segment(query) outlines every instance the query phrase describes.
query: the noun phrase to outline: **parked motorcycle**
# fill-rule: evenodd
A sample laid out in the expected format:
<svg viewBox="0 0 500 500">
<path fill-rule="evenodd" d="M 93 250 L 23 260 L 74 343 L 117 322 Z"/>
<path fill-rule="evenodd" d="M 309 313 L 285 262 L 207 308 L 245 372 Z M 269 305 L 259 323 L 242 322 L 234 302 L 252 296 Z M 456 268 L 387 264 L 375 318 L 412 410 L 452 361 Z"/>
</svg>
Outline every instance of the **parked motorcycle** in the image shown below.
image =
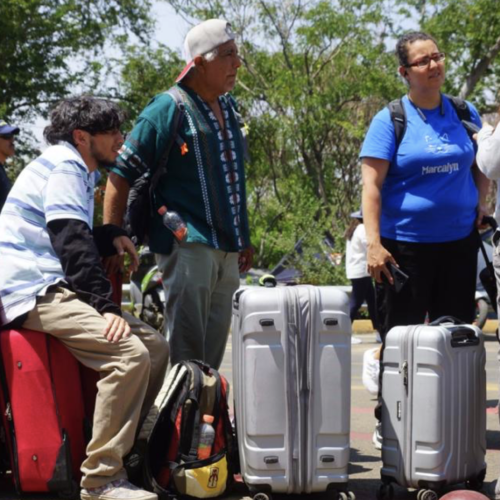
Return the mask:
<svg viewBox="0 0 500 500">
<path fill-rule="evenodd" d="M 131 274 L 130 281 L 130 297 L 132 312 L 143 321 L 162 333 L 164 333 L 165 321 L 165 294 L 162 283 L 161 276 L 155 261 L 154 253 L 151 252 L 148 247 L 143 247 L 139 253 L 139 267 L 137 271 Z"/>
</svg>

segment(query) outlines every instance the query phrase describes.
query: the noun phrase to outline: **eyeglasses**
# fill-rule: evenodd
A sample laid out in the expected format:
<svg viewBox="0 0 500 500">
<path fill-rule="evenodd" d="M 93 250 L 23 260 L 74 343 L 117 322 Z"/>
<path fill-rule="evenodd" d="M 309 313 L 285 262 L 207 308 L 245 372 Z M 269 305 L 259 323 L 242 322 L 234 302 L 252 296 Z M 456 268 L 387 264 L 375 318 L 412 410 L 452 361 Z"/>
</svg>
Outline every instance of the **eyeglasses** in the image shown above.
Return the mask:
<svg viewBox="0 0 500 500">
<path fill-rule="evenodd" d="M 436 63 L 444 61 L 446 57 L 445 53 L 441 52 L 430 56 L 426 56 L 412 63 L 407 64 L 405 67 L 409 68 L 410 67 L 417 67 L 422 68 L 427 67 L 430 63 L 432 61 L 436 62 Z"/>
<path fill-rule="evenodd" d="M 218 55 L 221 57 L 228 57 L 226 56 L 233 57 L 240 57 L 238 52 L 237 49 L 231 48 L 230 48 L 223 51 L 218 51 Z"/>
<path fill-rule="evenodd" d="M 0 139 L 9 140 L 13 139 L 15 136 L 15 134 L 3 134 L 5 135 L 0 135 Z"/>
</svg>

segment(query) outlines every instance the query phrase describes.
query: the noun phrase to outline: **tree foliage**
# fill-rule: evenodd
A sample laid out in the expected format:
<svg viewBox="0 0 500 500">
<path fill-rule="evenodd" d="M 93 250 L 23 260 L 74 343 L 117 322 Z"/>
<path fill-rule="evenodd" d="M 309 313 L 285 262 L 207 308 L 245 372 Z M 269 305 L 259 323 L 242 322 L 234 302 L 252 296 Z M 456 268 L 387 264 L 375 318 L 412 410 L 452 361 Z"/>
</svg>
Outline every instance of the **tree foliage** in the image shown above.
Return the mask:
<svg viewBox="0 0 500 500">
<path fill-rule="evenodd" d="M 397 76 L 397 64 L 392 51 L 396 38 L 408 29 L 419 29 L 432 33 L 447 54 L 448 77 L 445 91 L 470 98 L 483 111 L 487 111 L 498 86 L 498 53 L 500 49 L 500 13 L 494 0 L 450 0 L 336 1 L 215 0 L 168 0 L 187 19 L 222 17 L 230 20 L 238 34 L 244 66 L 240 72 L 236 93 L 250 126 L 252 160 L 248 173 L 253 240 L 257 243 L 259 263 L 268 266 L 292 248 L 300 237 L 317 249 L 317 240 L 325 230 L 337 235 L 337 246 L 342 250 L 340 235 L 348 220 L 348 214 L 359 205 L 360 186 L 359 151 L 366 129 L 374 114 L 390 100 L 403 94 L 406 90 Z M 333 278 L 325 275 L 325 281 Z"/>
<path fill-rule="evenodd" d="M 102 78 L 104 65 L 103 49 L 124 44 L 128 36 L 133 35 L 137 41 L 146 39 L 153 24 L 149 18 L 150 0 L 1 0 L 0 5 L 0 43 L 2 54 L 0 61 L 0 117 L 28 118 L 45 109 L 45 105 L 61 98 L 74 90 L 78 86 L 86 90 Z"/>
<path fill-rule="evenodd" d="M 447 54 L 446 66 L 447 70 L 446 91 L 474 101 L 484 113 L 497 108 L 500 79 L 500 11 L 497 0 L 397 0 L 403 6 L 400 13 L 415 19 L 421 29 L 432 34 L 438 40 L 440 48 Z"/>
<path fill-rule="evenodd" d="M 406 30 L 420 29 L 433 34 L 446 55 L 447 79 L 445 91 L 471 99 L 481 112 L 491 111 L 497 105 L 500 70 L 500 11 L 495 0 L 164 0 L 190 23 L 219 16 L 230 20 L 237 35 L 243 63 L 234 93 L 250 130 L 251 161 L 247 167 L 248 194 L 252 239 L 257 249 L 257 265 L 270 268 L 288 253 L 292 264 L 300 269 L 305 280 L 316 283 L 337 283 L 343 280 L 338 268 L 324 265 L 322 239 L 327 231 L 335 237 L 336 250 L 344 252 L 342 234 L 351 212 L 359 207 L 361 184 L 358 154 L 367 128 L 374 114 L 391 100 L 407 92 L 397 73 L 397 64 L 393 52 L 396 38 Z M 0 7 L 0 38 L 3 54 L 0 76 L 0 114 L 28 114 L 43 109 L 43 103 L 62 96 L 78 85 L 120 100 L 129 113 L 128 129 L 151 97 L 171 86 L 183 65 L 178 53 L 163 46 L 153 47 L 139 42 L 148 35 L 154 21 L 148 18 L 149 0 L 2 0 Z M 113 60 L 103 58 L 103 47 L 119 47 Z M 302 256 L 292 253 L 298 240 L 302 240 Z M 116 71 L 110 81 L 109 72 Z"/>
<path fill-rule="evenodd" d="M 342 234 L 349 212 L 360 203 L 360 175 L 358 155 L 366 128 L 375 111 L 381 108 L 387 100 L 402 92 L 402 88 L 396 77 L 395 59 L 386 52 L 383 40 L 383 3 L 377 0 L 296 1 L 252 0 L 206 2 L 173 0 L 169 2 L 188 18 L 223 17 L 230 20 L 238 36 L 243 65 L 235 92 L 249 124 L 252 160 L 247 170 L 252 236 L 258 250 L 258 265 L 270 266 L 291 249 L 300 238 L 304 238 L 306 253 L 317 254 L 323 234 L 329 232 L 335 235 L 339 251 L 343 250 Z M 332 276 L 325 274 L 325 281 L 331 281 Z M 312 269 L 316 262 L 313 258 L 309 263 Z"/>
<path fill-rule="evenodd" d="M 155 95 L 169 89 L 174 83 L 176 78 L 185 64 L 178 54 L 161 45 L 156 48 L 131 46 L 126 50 L 124 62 L 121 67 L 121 71 L 117 87 L 108 90 L 118 96 L 123 106 L 127 111 L 129 120 L 125 125 L 125 130 L 130 130 L 134 121 L 151 98 Z"/>
</svg>

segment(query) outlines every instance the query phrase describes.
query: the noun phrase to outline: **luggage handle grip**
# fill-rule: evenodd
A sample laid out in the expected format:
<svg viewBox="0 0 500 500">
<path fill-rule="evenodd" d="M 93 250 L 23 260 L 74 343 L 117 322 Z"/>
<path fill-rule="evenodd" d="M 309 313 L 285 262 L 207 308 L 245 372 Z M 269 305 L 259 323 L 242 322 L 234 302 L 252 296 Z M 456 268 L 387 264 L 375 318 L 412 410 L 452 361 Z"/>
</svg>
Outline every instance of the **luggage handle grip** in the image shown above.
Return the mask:
<svg viewBox="0 0 500 500">
<path fill-rule="evenodd" d="M 233 308 L 236 310 L 240 309 L 239 308 L 239 304 L 240 298 L 245 289 L 240 289 L 235 292 L 233 299 Z"/>
<path fill-rule="evenodd" d="M 441 325 L 445 323 L 451 323 L 455 325 L 461 325 L 465 324 L 463 321 L 453 316 L 446 315 L 438 318 L 429 324 L 429 326 L 437 326 Z"/>
<path fill-rule="evenodd" d="M 338 319 L 334 318 L 325 318 L 323 322 L 326 326 L 337 326 L 339 323 Z"/>
<path fill-rule="evenodd" d="M 272 319 L 261 319 L 259 322 L 260 325 L 264 327 L 274 326 L 274 320 Z"/>
<path fill-rule="evenodd" d="M 481 221 L 481 225 L 488 225 L 494 230 L 496 230 L 498 228 L 498 224 L 493 216 L 483 216 L 483 217 Z"/>
<path fill-rule="evenodd" d="M 472 346 L 479 345 L 480 340 L 473 329 L 465 328 L 459 328 L 451 332 L 451 343 L 452 347 L 467 347 Z"/>
</svg>

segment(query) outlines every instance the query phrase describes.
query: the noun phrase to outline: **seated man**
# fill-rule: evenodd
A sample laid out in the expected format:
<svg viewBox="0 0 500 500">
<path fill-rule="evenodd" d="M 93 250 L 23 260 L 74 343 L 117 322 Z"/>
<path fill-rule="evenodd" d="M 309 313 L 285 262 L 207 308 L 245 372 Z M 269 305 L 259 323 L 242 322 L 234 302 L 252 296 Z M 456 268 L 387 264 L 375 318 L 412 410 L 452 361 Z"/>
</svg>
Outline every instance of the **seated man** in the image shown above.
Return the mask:
<svg viewBox="0 0 500 500">
<path fill-rule="evenodd" d="M 99 372 L 101 377 L 96 401 L 92 438 L 87 448 L 87 457 L 81 467 L 83 473 L 81 498 L 85 500 L 112 500 L 124 498 L 135 500 L 156 500 L 156 495 L 139 489 L 128 482 L 122 460 L 132 447 L 139 422 L 146 414 L 162 384 L 168 359 L 168 345 L 165 339 L 155 331 L 130 315 L 124 314 L 112 300 L 112 289 L 101 264 L 101 256 L 129 252 L 135 267 L 138 260 L 132 243 L 118 226 L 108 225 L 92 229 L 94 205 L 94 188 L 99 176 L 98 167 L 114 163 L 124 139 L 119 131 L 123 118 L 118 106 L 108 101 L 87 96 L 63 101 L 51 112 L 51 122 L 44 132 L 49 148 L 22 171 L 10 192 L 0 218 L 0 325 L 22 327 L 50 334 L 61 340 L 82 364 Z"/>
</svg>

